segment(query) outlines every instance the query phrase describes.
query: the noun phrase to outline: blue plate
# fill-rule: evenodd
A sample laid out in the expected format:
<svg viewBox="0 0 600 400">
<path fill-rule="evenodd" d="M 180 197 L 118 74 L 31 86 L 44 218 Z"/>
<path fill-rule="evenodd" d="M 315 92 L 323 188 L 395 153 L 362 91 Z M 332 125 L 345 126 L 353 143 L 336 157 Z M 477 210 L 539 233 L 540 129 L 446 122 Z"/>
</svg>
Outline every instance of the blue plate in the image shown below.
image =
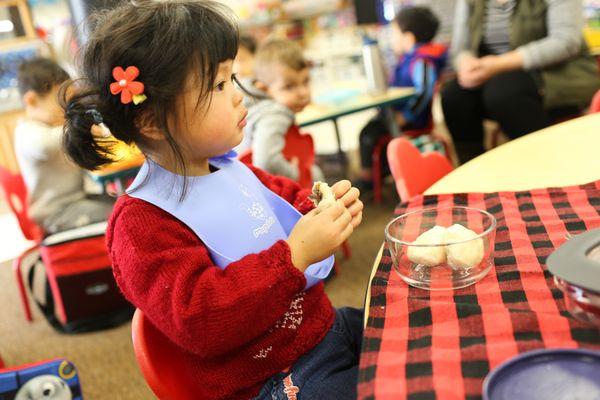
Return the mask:
<svg viewBox="0 0 600 400">
<path fill-rule="evenodd" d="M 524 353 L 505 362 L 489 373 L 483 384 L 483 400 L 518 400 L 522 399 L 533 400 L 600 400 L 600 351 L 577 349 L 546 349 Z"/>
</svg>

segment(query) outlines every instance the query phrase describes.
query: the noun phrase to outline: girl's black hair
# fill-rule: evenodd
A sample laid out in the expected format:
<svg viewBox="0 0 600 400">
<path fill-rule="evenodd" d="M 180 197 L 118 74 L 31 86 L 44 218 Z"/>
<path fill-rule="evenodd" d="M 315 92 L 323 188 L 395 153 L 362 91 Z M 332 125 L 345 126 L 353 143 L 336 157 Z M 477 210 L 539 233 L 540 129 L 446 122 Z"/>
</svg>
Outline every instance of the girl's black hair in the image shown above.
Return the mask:
<svg viewBox="0 0 600 400">
<path fill-rule="evenodd" d="M 214 1 L 198 0 L 136 0 L 119 5 L 113 9 L 95 14 L 91 19 L 91 33 L 80 54 L 80 78 L 63 86 L 60 97 L 65 112 L 64 145 L 68 154 L 73 161 L 83 168 L 93 170 L 112 161 L 111 147 L 114 143 L 114 139 L 102 139 L 92 136 L 91 130 L 94 120 L 92 110 L 97 110 L 115 138 L 128 144 L 136 143 L 143 151 L 144 141 L 140 131 L 148 122 L 165 133 L 180 173 L 185 176 L 186 167 L 181 149 L 168 126 L 168 117 L 177 115 L 178 98 L 182 95 L 191 71 L 197 76 L 200 87 L 199 105 L 210 98 L 220 63 L 235 58 L 238 47 L 238 27 L 234 16 L 230 9 Z M 121 103 L 119 95 L 112 95 L 108 86 L 114 81 L 111 70 L 118 65 L 124 68 L 135 65 L 141 72 L 136 80 L 144 84 L 147 100 L 137 105 Z"/>
</svg>

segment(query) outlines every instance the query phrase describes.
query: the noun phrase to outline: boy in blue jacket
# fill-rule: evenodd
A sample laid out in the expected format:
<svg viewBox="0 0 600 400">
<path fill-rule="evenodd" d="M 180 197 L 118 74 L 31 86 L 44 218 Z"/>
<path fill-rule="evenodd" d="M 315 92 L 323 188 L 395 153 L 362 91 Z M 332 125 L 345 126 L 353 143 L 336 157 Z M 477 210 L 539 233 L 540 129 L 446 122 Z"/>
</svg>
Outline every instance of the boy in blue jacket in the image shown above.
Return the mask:
<svg viewBox="0 0 600 400">
<path fill-rule="evenodd" d="M 391 86 L 415 87 L 415 95 L 408 100 L 393 106 L 393 117 L 401 131 L 406 131 L 425 128 L 431 123 L 431 106 L 436 84 L 441 71 L 445 65 L 447 52 L 446 46 L 431 42 L 437 32 L 439 25 L 439 20 L 428 7 L 408 7 L 402 9 L 397 15 L 393 24 L 393 49 L 395 54 L 399 56 L 399 61 L 394 70 L 390 82 Z M 390 134 L 389 123 L 382 112 L 363 128 L 360 134 L 360 144 L 361 172 L 358 180 L 353 183 L 363 192 L 373 188 L 372 164 L 372 153 L 380 137 Z M 417 137 L 410 140 L 423 152 L 435 150 L 444 152 L 443 145 L 433 141 L 428 137 Z"/>
</svg>

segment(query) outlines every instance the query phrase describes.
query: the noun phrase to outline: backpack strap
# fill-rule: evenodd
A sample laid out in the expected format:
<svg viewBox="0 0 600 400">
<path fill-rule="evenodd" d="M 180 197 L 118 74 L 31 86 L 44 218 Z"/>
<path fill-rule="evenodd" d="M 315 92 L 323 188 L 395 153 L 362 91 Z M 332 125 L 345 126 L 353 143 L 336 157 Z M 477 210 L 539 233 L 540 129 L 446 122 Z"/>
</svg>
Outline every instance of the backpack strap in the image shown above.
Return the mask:
<svg viewBox="0 0 600 400">
<path fill-rule="evenodd" d="M 33 290 L 33 281 L 37 267 L 41 264 L 43 267 L 43 262 L 41 256 L 38 256 L 38 258 L 29 269 L 28 274 L 28 284 L 31 295 L 32 298 L 44 316 L 54 329 L 60 332 L 65 332 L 63 325 L 59 322 L 54 313 L 54 299 L 48 278 L 44 275 L 45 285 L 45 302 L 43 303 L 39 300 L 36 297 Z"/>
</svg>

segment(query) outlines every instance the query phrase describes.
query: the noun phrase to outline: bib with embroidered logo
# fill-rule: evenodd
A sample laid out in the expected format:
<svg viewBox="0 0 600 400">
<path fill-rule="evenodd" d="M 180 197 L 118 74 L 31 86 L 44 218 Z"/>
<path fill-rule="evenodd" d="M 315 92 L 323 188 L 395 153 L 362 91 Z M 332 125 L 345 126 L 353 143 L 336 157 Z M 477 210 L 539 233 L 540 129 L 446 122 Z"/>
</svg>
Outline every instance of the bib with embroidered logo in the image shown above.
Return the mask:
<svg viewBox="0 0 600 400">
<path fill-rule="evenodd" d="M 255 175 L 245 165 L 234 158 L 235 153 L 231 152 L 223 156 L 211 159 L 210 164 L 219 169 L 211 174 L 184 178 L 165 169 L 150 161 L 146 161 L 127 192 L 129 196 L 144 200 L 166 211 L 192 229 L 208 249 L 214 263 L 221 268 L 226 268 L 231 262 L 236 261 L 247 255 L 265 250 L 279 240 L 286 240 L 293 227 L 302 215 L 289 203 L 265 187 Z M 328 275 L 333 265 L 334 255 L 323 261 L 310 265 L 304 273 L 307 280 L 306 288 L 313 286 Z M 180 198 L 183 179 L 187 179 L 187 191 L 183 199 Z"/>
</svg>

